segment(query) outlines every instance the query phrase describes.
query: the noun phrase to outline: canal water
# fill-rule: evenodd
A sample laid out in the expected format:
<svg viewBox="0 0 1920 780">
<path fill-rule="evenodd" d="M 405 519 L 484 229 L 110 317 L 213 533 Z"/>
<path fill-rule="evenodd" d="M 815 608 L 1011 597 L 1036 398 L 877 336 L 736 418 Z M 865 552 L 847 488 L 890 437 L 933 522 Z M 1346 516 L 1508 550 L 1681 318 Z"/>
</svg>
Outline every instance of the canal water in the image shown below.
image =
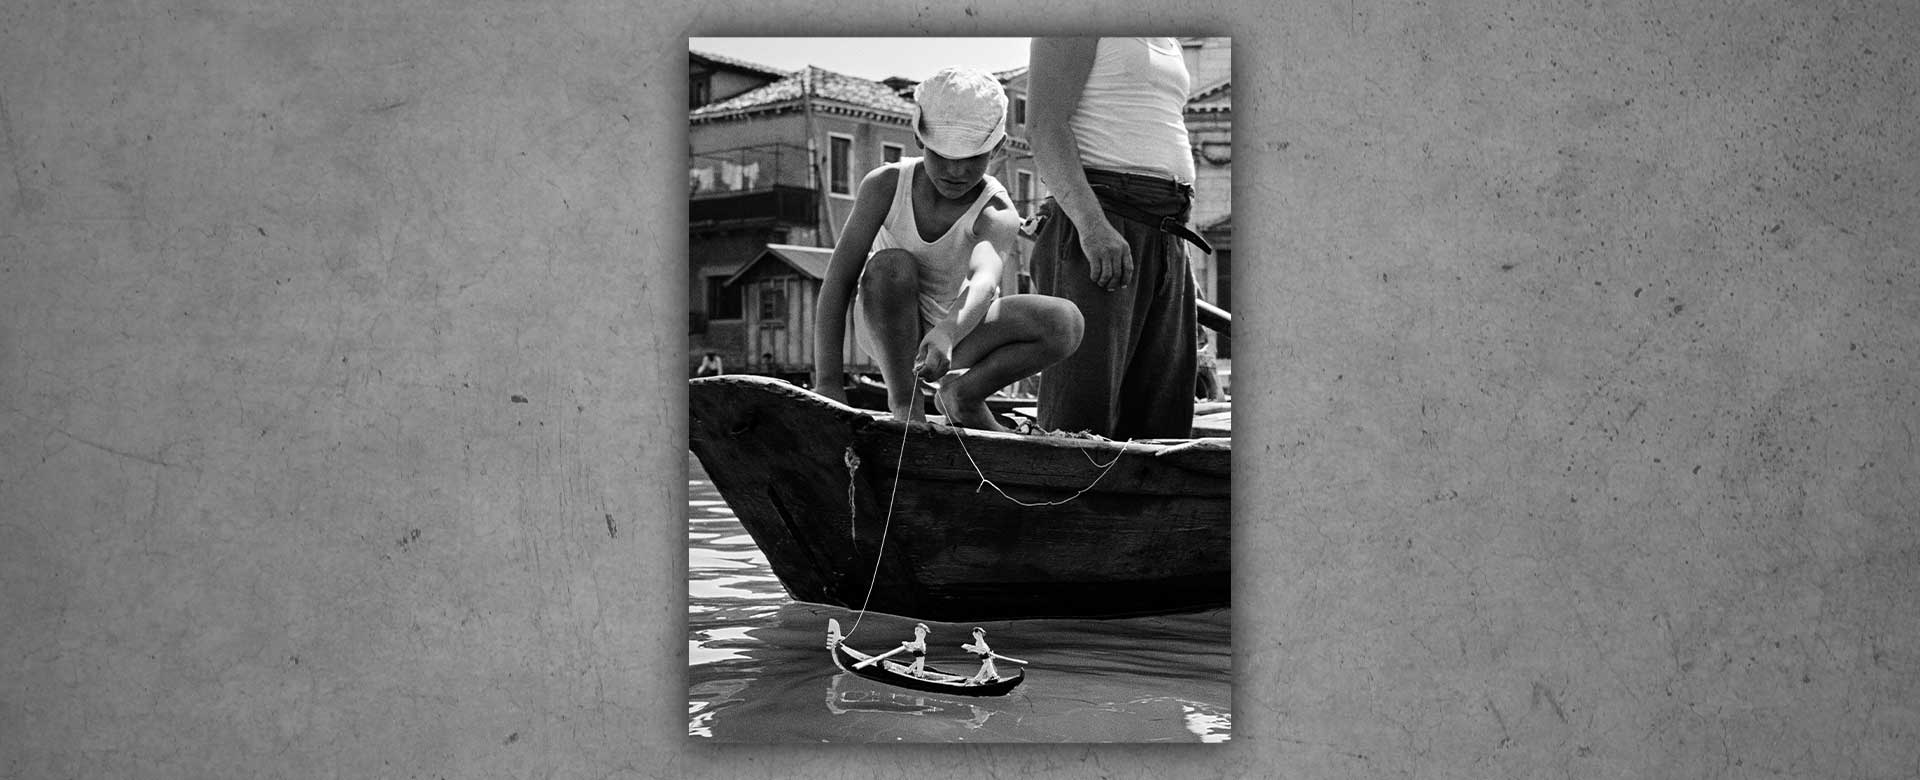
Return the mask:
<svg viewBox="0 0 1920 780">
<path fill-rule="evenodd" d="M 695 458 L 689 453 L 689 736 L 719 742 L 935 742 L 1085 743 L 1090 742 L 1225 742 L 1231 735 L 1230 611 L 1119 620 L 1032 620 L 980 622 L 994 651 L 1026 661 L 1026 682 L 1004 697 L 963 697 L 916 692 L 855 677 L 835 667 L 825 647 L 827 620 L 838 619 L 851 647 L 879 654 L 913 637 L 913 620 L 791 600 Z M 960 649 L 976 624 L 929 623 L 927 665 L 969 674 L 978 669 L 977 658 Z M 1017 665 L 1000 662 L 1003 674 Z"/>
</svg>

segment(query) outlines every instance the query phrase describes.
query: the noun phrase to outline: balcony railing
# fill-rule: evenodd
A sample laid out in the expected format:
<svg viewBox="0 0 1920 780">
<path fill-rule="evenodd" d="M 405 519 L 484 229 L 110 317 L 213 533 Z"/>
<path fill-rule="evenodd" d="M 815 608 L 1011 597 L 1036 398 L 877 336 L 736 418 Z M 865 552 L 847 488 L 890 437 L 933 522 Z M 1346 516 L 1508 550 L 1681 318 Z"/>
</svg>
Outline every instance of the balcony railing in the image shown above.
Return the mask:
<svg viewBox="0 0 1920 780">
<path fill-rule="evenodd" d="M 818 195 L 810 181 L 807 150 L 804 146 L 774 143 L 693 154 L 690 166 L 690 219 L 694 226 L 724 227 L 748 224 L 811 225 L 817 220 Z"/>
</svg>

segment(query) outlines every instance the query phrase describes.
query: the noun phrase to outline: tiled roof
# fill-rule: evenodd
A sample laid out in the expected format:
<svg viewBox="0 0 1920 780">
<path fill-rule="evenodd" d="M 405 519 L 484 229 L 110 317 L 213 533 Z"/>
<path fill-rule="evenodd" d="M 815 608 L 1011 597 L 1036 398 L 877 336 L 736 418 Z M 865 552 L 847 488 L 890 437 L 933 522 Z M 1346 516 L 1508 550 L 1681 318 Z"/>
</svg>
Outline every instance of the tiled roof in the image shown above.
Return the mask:
<svg viewBox="0 0 1920 780">
<path fill-rule="evenodd" d="M 738 71 L 744 71 L 776 78 L 785 76 L 788 72 L 775 68 L 727 56 L 694 50 L 689 50 L 690 57 L 703 60 Z"/>
<path fill-rule="evenodd" d="M 1185 110 L 1190 113 L 1231 112 L 1232 107 L 1230 79 L 1226 79 L 1195 92 L 1189 99 Z"/>
<path fill-rule="evenodd" d="M 833 249 L 784 244 L 768 244 L 765 252 L 743 266 L 728 279 L 726 284 L 732 284 L 744 276 L 748 271 L 764 262 L 768 257 L 772 257 L 815 279 L 824 279 Z"/>
<path fill-rule="evenodd" d="M 895 94 L 883 84 L 810 66 L 774 82 L 725 100 L 699 107 L 690 112 L 691 122 L 701 122 L 799 106 L 803 96 L 810 95 L 817 101 L 826 101 L 827 105 L 816 104 L 817 108 L 854 112 L 865 111 L 888 115 L 905 123 L 911 115 L 912 103 Z"/>
</svg>

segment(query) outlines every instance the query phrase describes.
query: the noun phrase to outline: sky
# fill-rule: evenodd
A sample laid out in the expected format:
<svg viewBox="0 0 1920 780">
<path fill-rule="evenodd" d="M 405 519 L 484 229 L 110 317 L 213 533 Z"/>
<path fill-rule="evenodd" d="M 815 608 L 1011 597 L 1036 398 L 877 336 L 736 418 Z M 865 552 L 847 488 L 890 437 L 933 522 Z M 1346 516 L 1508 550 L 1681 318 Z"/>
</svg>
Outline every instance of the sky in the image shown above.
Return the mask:
<svg viewBox="0 0 1920 780">
<path fill-rule="evenodd" d="M 809 65 L 874 81 L 897 75 L 920 81 L 945 66 L 970 66 L 991 72 L 1026 66 L 1028 38 L 933 38 L 929 37 L 853 38 L 804 37 L 794 38 L 753 37 L 738 38 L 694 37 L 688 43 L 692 50 L 722 55 L 782 70 L 796 70 Z"/>
</svg>

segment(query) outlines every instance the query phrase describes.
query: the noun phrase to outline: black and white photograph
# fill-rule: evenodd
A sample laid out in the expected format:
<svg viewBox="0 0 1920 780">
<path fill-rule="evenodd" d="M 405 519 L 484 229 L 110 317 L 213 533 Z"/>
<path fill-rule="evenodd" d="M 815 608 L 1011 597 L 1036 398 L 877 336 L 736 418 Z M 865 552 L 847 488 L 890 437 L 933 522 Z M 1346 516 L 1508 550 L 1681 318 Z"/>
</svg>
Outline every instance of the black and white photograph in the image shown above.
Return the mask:
<svg viewBox="0 0 1920 780">
<path fill-rule="evenodd" d="M 1231 738 L 1231 39 L 1220 37 L 1063 38 L 693 38 L 689 43 L 690 171 L 689 735 L 719 741 L 930 742 L 1224 742 Z"/>
</svg>

